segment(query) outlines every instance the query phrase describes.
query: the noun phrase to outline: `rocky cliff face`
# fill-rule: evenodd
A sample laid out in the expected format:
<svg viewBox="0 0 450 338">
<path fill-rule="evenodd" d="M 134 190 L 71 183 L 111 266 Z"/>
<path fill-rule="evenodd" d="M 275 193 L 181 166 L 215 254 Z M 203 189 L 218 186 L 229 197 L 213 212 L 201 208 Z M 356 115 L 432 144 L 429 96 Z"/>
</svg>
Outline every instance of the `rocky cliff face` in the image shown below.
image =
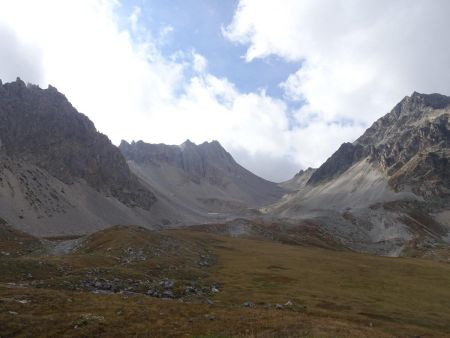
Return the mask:
<svg viewBox="0 0 450 338">
<path fill-rule="evenodd" d="M 410 187 L 414 193 L 424 196 L 442 196 L 450 193 L 450 97 L 437 94 L 426 95 L 417 93 L 413 93 L 410 97 L 406 97 L 388 114 L 378 120 L 358 139 L 353 143 L 344 143 L 311 177 L 309 184 L 315 184 L 328 181 L 342 173 L 361 160 L 366 159 L 384 172 L 388 176 L 391 187 L 398 191 Z"/>
<path fill-rule="evenodd" d="M 313 173 L 307 183 L 308 184 L 316 184 L 325 181 L 329 180 L 343 173 L 355 163 L 364 157 L 364 148 L 360 145 L 355 145 L 351 143 L 343 143 L 337 151 Z"/>
<path fill-rule="evenodd" d="M 303 189 L 317 169 L 315 168 L 308 168 L 305 170 L 301 170 L 296 174 L 291 179 L 281 183 L 278 183 L 280 184 L 278 185 L 287 190 L 292 191 Z"/>
<path fill-rule="evenodd" d="M 182 170 L 188 174 L 192 180 L 198 183 L 202 178 L 207 179 L 216 184 L 221 184 L 221 177 L 220 172 L 223 171 L 233 175 L 248 174 L 248 171 L 237 164 L 232 157 L 217 141 L 205 142 L 199 145 L 195 145 L 189 139 L 179 146 L 160 144 L 149 144 L 141 141 L 129 143 L 122 141 L 119 147 L 127 160 L 132 160 L 138 163 L 151 163 L 155 164 L 162 163 L 166 163 Z M 265 181 L 261 179 L 261 182 Z"/>
<path fill-rule="evenodd" d="M 137 206 L 149 210 L 156 199 L 151 192 L 143 188 L 131 173 L 121 153 L 110 141 L 106 136 L 98 132 L 91 121 L 84 115 L 76 111 L 64 96 L 51 86 L 45 90 L 33 85 L 27 85 L 19 79 L 15 82 L 5 84 L 0 86 L 0 137 L 1 151 L 11 158 L 24 161 L 46 170 L 50 174 L 67 184 L 71 184 L 76 180 L 83 179 L 93 188 L 115 197 L 128 206 Z"/>
<path fill-rule="evenodd" d="M 167 183 L 161 190 L 163 194 L 169 195 L 174 194 L 178 196 L 185 194 L 185 199 L 191 200 L 185 202 L 201 201 L 205 204 L 209 204 L 209 211 L 223 210 L 233 206 L 243 208 L 270 203 L 280 198 L 285 191 L 274 183 L 265 180 L 255 175 L 239 165 L 227 151 L 217 141 L 207 142 L 197 145 L 188 140 L 179 146 L 159 144 L 148 144 L 141 141 L 129 143 L 123 141 L 119 147 L 127 160 L 131 162 L 130 166 L 135 169 L 135 173 L 145 180 L 152 186 L 161 186 L 163 180 Z"/>
<path fill-rule="evenodd" d="M 392 255 L 398 255 L 403 251 L 446 246 L 450 243 L 450 123 L 450 97 L 437 94 L 428 95 L 413 93 L 410 97 L 406 97 L 389 113 L 375 122 L 359 139 L 352 143 L 344 143 L 325 163 L 312 173 L 306 184 L 301 185 L 297 191 L 285 196 L 282 200 L 262 211 L 298 221 L 314 221 L 320 229 L 353 249 Z M 289 181 L 291 190 L 295 190 L 295 177 Z M 301 173 L 298 180 L 304 181 L 305 173 Z"/>
</svg>

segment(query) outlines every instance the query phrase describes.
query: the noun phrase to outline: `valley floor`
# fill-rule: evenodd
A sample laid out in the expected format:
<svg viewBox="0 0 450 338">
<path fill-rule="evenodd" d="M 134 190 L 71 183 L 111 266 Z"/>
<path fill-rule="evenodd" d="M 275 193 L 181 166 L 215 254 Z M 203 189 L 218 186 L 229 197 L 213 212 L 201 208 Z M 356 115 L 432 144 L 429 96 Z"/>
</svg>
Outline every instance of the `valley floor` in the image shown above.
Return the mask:
<svg viewBox="0 0 450 338">
<path fill-rule="evenodd" d="M 450 263 L 424 259 L 380 257 L 339 250 L 284 244 L 262 239 L 229 237 L 197 230 L 171 230 L 156 232 L 134 227 L 114 227 L 82 239 L 70 239 L 73 246 L 55 244 L 54 238 L 41 245 L 31 238 L 18 234 L 19 239 L 2 235 L 0 245 L 0 337 L 38 337 L 42 336 L 71 337 L 341 337 L 450 337 Z M 14 247 L 8 239 L 24 244 L 27 248 Z"/>
</svg>

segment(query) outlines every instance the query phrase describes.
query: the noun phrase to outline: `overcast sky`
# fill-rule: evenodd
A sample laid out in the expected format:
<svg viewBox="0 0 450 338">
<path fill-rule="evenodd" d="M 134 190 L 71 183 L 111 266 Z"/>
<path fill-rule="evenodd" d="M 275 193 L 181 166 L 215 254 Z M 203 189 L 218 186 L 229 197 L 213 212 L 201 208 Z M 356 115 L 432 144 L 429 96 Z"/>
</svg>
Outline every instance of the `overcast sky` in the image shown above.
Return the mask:
<svg viewBox="0 0 450 338">
<path fill-rule="evenodd" d="M 0 4 L 0 79 L 11 82 L 17 77 L 45 88 L 50 83 L 63 92 L 77 109 L 87 115 L 116 145 L 122 140 L 142 140 L 152 143 L 180 144 L 187 139 L 197 143 L 217 139 L 243 165 L 263 177 L 276 181 L 287 179 L 302 168 L 318 166 L 344 142 L 353 141 L 378 118 L 385 114 L 400 100 L 414 91 L 450 94 L 450 1 L 444 0 L 239 0 L 146 0 L 126 1 L 108 0 L 40 1 L 2 0 Z"/>
</svg>

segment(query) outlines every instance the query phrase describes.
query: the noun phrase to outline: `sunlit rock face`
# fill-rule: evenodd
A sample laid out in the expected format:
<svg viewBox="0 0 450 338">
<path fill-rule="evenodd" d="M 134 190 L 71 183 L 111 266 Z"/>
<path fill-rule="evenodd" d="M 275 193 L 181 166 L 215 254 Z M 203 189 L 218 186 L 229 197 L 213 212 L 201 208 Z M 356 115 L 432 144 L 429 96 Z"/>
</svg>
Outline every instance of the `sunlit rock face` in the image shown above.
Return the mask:
<svg viewBox="0 0 450 338">
<path fill-rule="evenodd" d="M 441 196 L 448 194 L 450 187 L 450 168 L 449 164 L 450 154 L 450 97 L 437 94 L 425 94 L 413 93 L 410 97 L 406 97 L 389 113 L 375 122 L 362 136 L 353 143 L 345 143 L 310 177 L 309 184 L 315 184 L 329 180 L 345 171 L 357 162 L 366 159 L 388 175 L 391 187 L 398 191 L 408 186 L 417 194 L 424 196 L 436 195 Z"/>
</svg>

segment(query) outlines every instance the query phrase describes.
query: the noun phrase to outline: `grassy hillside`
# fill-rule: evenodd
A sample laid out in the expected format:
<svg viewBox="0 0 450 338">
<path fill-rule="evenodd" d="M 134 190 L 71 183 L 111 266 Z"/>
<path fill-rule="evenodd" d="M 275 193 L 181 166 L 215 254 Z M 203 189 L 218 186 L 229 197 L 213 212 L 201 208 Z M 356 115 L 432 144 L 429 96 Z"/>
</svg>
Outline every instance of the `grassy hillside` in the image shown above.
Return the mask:
<svg viewBox="0 0 450 338">
<path fill-rule="evenodd" d="M 306 246 L 282 244 L 265 239 L 236 238 L 191 229 L 154 232 L 135 227 L 115 227 L 97 233 L 73 245 L 69 253 L 48 249 L 44 255 L 42 249 L 23 256 L 0 255 L 0 336 L 63 336 L 214 337 L 450 337 L 450 263 L 414 258 L 387 258 Z"/>
<path fill-rule="evenodd" d="M 14 257 L 23 255 L 31 253 L 41 249 L 42 245 L 40 241 L 36 238 L 32 236 L 18 230 L 6 224 L 4 220 L 0 218 L 0 256 L 9 256 Z"/>
</svg>

